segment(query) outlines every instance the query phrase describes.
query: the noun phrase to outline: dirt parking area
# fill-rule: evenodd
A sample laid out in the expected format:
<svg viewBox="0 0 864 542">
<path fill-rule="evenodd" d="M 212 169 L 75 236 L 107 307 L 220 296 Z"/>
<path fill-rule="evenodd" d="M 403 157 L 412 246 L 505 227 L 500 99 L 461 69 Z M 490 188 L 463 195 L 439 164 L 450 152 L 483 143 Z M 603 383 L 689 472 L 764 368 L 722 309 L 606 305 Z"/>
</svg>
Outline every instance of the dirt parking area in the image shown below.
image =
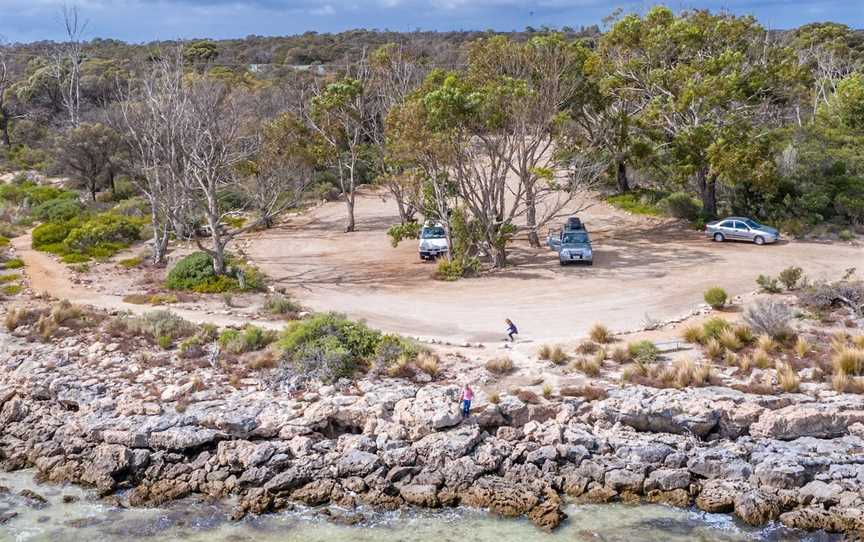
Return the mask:
<svg viewBox="0 0 864 542">
<path fill-rule="evenodd" d="M 476 342 L 498 342 L 504 335 L 504 317 L 516 321 L 523 341 L 567 340 L 582 335 L 597 321 L 618 332 L 643 327 L 647 320 L 665 320 L 682 317 L 702 301 L 702 293 L 711 286 L 722 286 L 732 296 L 753 291 L 758 274 L 776 274 L 789 265 L 799 265 L 812 278 L 838 278 L 847 267 L 864 267 L 864 248 L 852 245 L 787 242 L 761 247 L 744 243 L 712 243 L 699 232 L 685 229 L 674 222 L 633 217 L 600 202 L 581 214 L 594 240 L 595 264 L 591 267 L 575 266 L 559 267 L 554 251 L 532 249 L 521 239 L 512 246 L 512 267 L 486 276 L 449 283 L 431 279 L 436 264 L 419 260 L 416 241 L 408 241 L 393 249 L 385 230 L 398 220 L 394 203 L 381 194 L 368 192 L 357 198 L 357 233 L 342 233 L 345 209 L 343 202 L 326 203 L 275 228 L 246 239 L 246 252 L 278 285 L 286 288 L 310 309 L 339 311 L 385 330 L 423 337 Z"/>
</svg>

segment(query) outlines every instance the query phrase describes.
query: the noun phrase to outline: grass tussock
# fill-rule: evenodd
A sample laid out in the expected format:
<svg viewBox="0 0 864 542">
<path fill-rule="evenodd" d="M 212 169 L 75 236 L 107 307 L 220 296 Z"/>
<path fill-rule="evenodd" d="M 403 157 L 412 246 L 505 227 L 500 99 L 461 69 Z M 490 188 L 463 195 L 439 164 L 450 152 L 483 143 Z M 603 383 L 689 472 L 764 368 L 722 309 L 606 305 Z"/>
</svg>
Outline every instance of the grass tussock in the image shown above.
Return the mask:
<svg viewBox="0 0 864 542">
<path fill-rule="evenodd" d="M 779 385 L 785 392 L 792 393 L 798 392 L 800 389 L 800 379 L 796 370 L 788 363 L 779 363 L 776 369 L 776 377 Z"/>
<path fill-rule="evenodd" d="M 551 345 L 543 344 L 538 350 L 537 354 L 539 359 L 544 361 L 548 361 L 551 357 L 552 347 Z"/>
<path fill-rule="evenodd" d="M 559 394 L 563 397 L 581 397 L 589 401 L 602 400 L 608 398 L 608 393 L 606 389 L 598 386 L 590 385 L 584 385 L 580 386 L 571 386 L 563 387 L 559 390 Z"/>
<path fill-rule="evenodd" d="M 803 336 L 799 336 L 796 341 L 794 345 L 793 349 L 797 357 L 802 360 L 808 357 L 808 356 L 812 351 L 812 346 Z"/>
<path fill-rule="evenodd" d="M 511 373 L 514 369 L 514 365 L 512 359 L 508 357 L 499 357 L 487 361 L 485 367 L 488 372 L 498 375 L 503 375 Z"/>
<path fill-rule="evenodd" d="M 712 338 L 706 342 L 705 348 L 705 352 L 708 357 L 713 360 L 719 359 L 724 353 L 728 349 L 724 347 L 724 346 L 719 339 Z"/>
<path fill-rule="evenodd" d="M 595 358 L 577 358 L 572 365 L 573 369 L 583 373 L 588 376 L 592 377 L 596 377 L 600 375 L 601 365 Z"/>
<path fill-rule="evenodd" d="M 549 360 L 555 365 L 562 365 L 569 361 L 569 357 L 564 351 L 561 347 L 556 345 L 550 352 Z"/>
<path fill-rule="evenodd" d="M 303 310 L 302 306 L 290 297 L 285 295 L 276 295 L 267 297 L 263 305 L 263 309 L 266 313 L 287 318 L 297 318 Z"/>
<path fill-rule="evenodd" d="M 723 347 L 729 350 L 736 351 L 740 350 L 744 345 L 736 331 L 730 328 L 722 331 L 716 340 Z"/>
<path fill-rule="evenodd" d="M 758 337 L 756 342 L 757 348 L 767 353 L 775 352 L 778 348 L 778 343 L 771 335 L 763 334 Z"/>
<path fill-rule="evenodd" d="M 426 351 L 422 351 L 417 354 L 415 361 L 415 364 L 419 370 L 431 376 L 434 380 L 441 372 L 440 359 L 436 354 Z"/>
<path fill-rule="evenodd" d="M 835 374 L 842 372 L 848 375 L 854 375 L 856 376 L 864 374 L 864 349 L 848 347 L 843 347 L 835 352 L 832 358 L 832 364 Z"/>
<path fill-rule="evenodd" d="M 551 385 L 549 384 L 545 384 L 542 391 L 543 397 L 547 399 L 547 400 L 551 398 L 553 394 L 553 389 Z"/>
<path fill-rule="evenodd" d="M 685 342 L 693 344 L 701 344 L 705 339 L 705 334 L 703 328 L 700 326 L 695 325 L 691 325 L 682 329 L 681 333 L 681 337 Z"/>
<path fill-rule="evenodd" d="M 601 324 L 597 323 L 591 329 L 589 335 L 592 341 L 596 343 L 603 344 L 607 344 L 611 342 L 613 338 L 613 336 L 607 327 Z"/>
<path fill-rule="evenodd" d="M 621 347 L 616 347 L 612 352 L 610 356 L 611 360 L 618 364 L 623 364 L 631 359 L 627 348 Z"/>
<path fill-rule="evenodd" d="M 578 345 L 576 349 L 577 353 L 584 355 L 589 355 L 594 353 L 600 348 L 597 344 L 591 341 L 584 341 Z"/>
</svg>

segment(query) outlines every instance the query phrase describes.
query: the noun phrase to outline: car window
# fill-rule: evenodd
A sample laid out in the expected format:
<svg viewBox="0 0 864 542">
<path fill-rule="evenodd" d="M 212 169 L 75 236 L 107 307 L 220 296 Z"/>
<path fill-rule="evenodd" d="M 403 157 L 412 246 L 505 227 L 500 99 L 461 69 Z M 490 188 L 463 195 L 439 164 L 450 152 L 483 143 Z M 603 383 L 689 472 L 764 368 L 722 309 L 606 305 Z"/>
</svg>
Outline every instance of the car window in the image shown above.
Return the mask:
<svg viewBox="0 0 864 542">
<path fill-rule="evenodd" d="M 744 222 L 752 228 L 757 229 L 758 229 L 762 227 L 762 225 L 754 220 L 751 219 Z"/>
<path fill-rule="evenodd" d="M 728 220 L 719 224 L 719 227 L 729 228 L 733 227 L 733 222 Z"/>
<path fill-rule="evenodd" d="M 744 230 L 749 230 L 749 229 L 745 223 L 736 221 L 735 224 L 735 229 Z"/>
<path fill-rule="evenodd" d="M 564 235 L 562 242 L 566 244 L 581 243 L 587 243 L 588 239 L 587 235 L 583 233 L 568 233 Z"/>
<path fill-rule="evenodd" d="M 421 235 L 421 239 L 439 239 L 445 237 L 445 232 L 443 227 L 426 227 L 422 229 Z"/>
</svg>

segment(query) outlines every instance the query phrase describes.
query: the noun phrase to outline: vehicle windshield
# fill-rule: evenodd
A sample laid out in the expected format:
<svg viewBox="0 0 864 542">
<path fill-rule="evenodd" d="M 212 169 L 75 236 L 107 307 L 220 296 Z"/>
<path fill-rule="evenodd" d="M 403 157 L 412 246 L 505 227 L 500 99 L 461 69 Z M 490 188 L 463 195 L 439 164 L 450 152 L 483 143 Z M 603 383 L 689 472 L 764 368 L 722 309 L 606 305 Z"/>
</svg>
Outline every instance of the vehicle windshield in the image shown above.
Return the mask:
<svg viewBox="0 0 864 542">
<path fill-rule="evenodd" d="M 423 227 L 421 234 L 421 239 L 440 239 L 445 237 L 445 232 L 443 227 Z"/>
<path fill-rule="evenodd" d="M 562 239 L 562 243 L 567 244 L 583 244 L 589 242 L 587 234 L 583 233 L 566 233 Z"/>
<path fill-rule="evenodd" d="M 749 227 L 754 228 L 761 228 L 762 226 L 761 224 L 756 221 L 751 219 L 748 219 L 744 221 Z"/>
</svg>

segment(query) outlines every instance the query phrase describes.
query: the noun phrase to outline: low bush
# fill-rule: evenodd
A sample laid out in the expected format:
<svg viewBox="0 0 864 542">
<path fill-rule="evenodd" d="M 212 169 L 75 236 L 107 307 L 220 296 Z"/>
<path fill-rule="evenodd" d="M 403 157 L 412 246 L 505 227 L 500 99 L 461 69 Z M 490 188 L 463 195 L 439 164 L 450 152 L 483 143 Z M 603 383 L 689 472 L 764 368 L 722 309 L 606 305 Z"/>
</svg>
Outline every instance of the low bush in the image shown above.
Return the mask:
<svg viewBox="0 0 864 542">
<path fill-rule="evenodd" d="M 642 363 L 648 363 L 656 361 L 659 356 L 659 350 L 655 344 L 649 340 L 641 340 L 643 341 L 633 342 L 628 344 L 628 351 L 631 358 Z"/>
<path fill-rule="evenodd" d="M 707 320 L 703 323 L 702 330 L 703 342 L 712 339 L 717 339 L 725 331 L 731 328 L 731 323 L 727 320 L 719 317 L 715 317 Z"/>
<path fill-rule="evenodd" d="M 253 325 L 248 325 L 242 330 L 229 329 L 222 332 L 218 338 L 218 342 L 222 350 L 234 354 L 241 354 L 260 350 L 272 343 L 277 339 L 277 334 L 273 331 L 263 329 Z"/>
<path fill-rule="evenodd" d="M 791 336 L 792 332 L 790 324 L 792 316 L 792 311 L 788 304 L 770 299 L 760 299 L 747 308 L 743 316 L 744 321 L 755 331 L 781 340 Z"/>
<path fill-rule="evenodd" d="M 601 344 L 606 344 L 612 341 L 612 335 L 607 327 L 603 325 L 598 323 L 593 326 L 590 331 L 589 335 L 592 341 Z"/>
<path fill-rule="evenodd" d="M 295 318 L 303 310 L 301 305 L 288 296 L 284 295 L 276 295 L 274 296 L 268 296 L 265 300 L 263 307 L 264 311 L 270 314 Z"/>
<path fill-rule="evenodd" d="M 847 242 L 851 241 L 855 239 L 855 234 L 850 231 L 851 230 L 845 229 L 841 231 L 840 231 L 838 235 L 838 239 L 842 241 Z"/>
<path fill-rule="evenodd" d="M 222 293 L 243 290 L 261 290 L 264 286 L 264 277 L 255 267 L 240 265 L 234 265 L 229 257 L 228 262 L 229 272 L 233 271 L 233 274 L 217 275 L 214 270 L 212 257 L 204 252 L 195 252 L 180 260 L 168 273 L 166 285 L 169 289 L 180 290 L 189 290 L 199 293 Z M 243 281 L 239 278 L 242 273 Z"/>
<path fill-rule="evenodd" d="M 13 296 L 19 294 L 23 289 L 22 285 L 16 284 L 6 284 L 2 289 L 2 293 L 6 295 Z"/>
<path fill-rule="evenodd" d="M 283 354 L 283 362 L 288 364 L 304 378 L 318 379 L 324 382 L 332 382 L 340 378 L 351 378 L 359 371 L 365 370 L 374 363 L 379 368 L 385 370 L 401 358 L 415 359 L 421 349 L 414 343 L 396 335 L 385 335 L 369 328 L 364 324 L 352 321 L 337 313 L 321 313 L 307 320 L 291 322 L 286 328 L 278 342 L 278 346 Z"/>
<path fill-rule="evenodd" d="M 684 219 L 692 221 L 698 219 L 703 208 L 700 201 L 683 192 L 674 192 L 659 202 L 659 207 L 667 214 L 672 217 Z"/>
<path fill-rule="evenodd" d="M 76 199 L 68 198 L 54 199 L 43 202 L 32 209 L 31 214 L 40 221 L 47 222 L 62 222 L 67 221 L 82 214 L 84 210 L 84 206 Z"/>
<path fill-rule="evenodd" d="M 435 278 L 446 281 L 454 281 L 464 277 L 468 277 L 476 275 L 480 269 L 480 265 L 479 260 L 471 259 L 465 262 L 459 259 L 454 259 L 450 261 L 446 259 L 441 259 L 438 263 L 435 275 Z"/>
<path fill-rule="evenodd" d="M 128 258 L 119 260 L 118 263 L 120 266 L 128 269 L 133 268 L 140 266 L 143 261 L 143 257 L 138 256 Z"/>
<path fill-rule="evenodd" d="M 803 272 L 802 268 L 795 266 L 791 266 L 781 271 L 778 277 L 780 283 L 788 290 L 794 290 L 801 282 L 803 278 Z"/>
<path fill-rule="evenodd" d="M 491 373 L 499 375 L 507 374 L 513 371 L 514 367 L 512 360 L 508 357 L 502 357 L 489 360 L 485 365 L 486 370 Z"/>
<path fill-rule="evenodd" d="M 10 270 L 23 268 L 25 264 L 20 258 L 13 258 L 6 261 L 2 264 L 3 269 Z"/>
<path fill-rule="evenodd" d="M 6 274 L 0 275 L 0 284 L 9 283 L 7 282 L 12 282 L 19 279 L 20 275 L 12 273 L 8 274 Z"/>
<path fill-rule="evenodd" d="M 103 213 L 89 218 L 79 226 L 72 229 L 63 242 L 69 251 L 88 254 L 99 257 L 111 255 L 120 249 L 140 239 L 141 233 L 141 223 L 129 217 L 107 213 Z"/>
<path fill-rule="evenodd" d="M 50 245 L 60 245 L 65 240 L 72 228 L 71 224 L 65 222 L 61 223 L 53 222 L 47 222 L 40 225 L 33 229 L 31 236 L 31 242 L 32 248 L 39 250 L 43 250 Z"/>
<path fill-rule="evenodd" d="M 852 348 L 843 348 L 835 353 L 832 359 L 832 364 L 835 373 L 843 372 L 847 375 L 860 375 L 864 374 L 864 349 Z"/>
<path fill-rule="evenodd" d="M 71 254 L 66 254 L 61 257 L 61 262 L 68 264 L 78 264 L 88 262 L 92 259 L 90 257 L 82 254 L 74 253 L 69 253 Z"/>
<path fill-rule="evenodd" d="M 834 282 L 826 282 L 822 281 L 818 282 L 798 291 L 797 295 L 804 305 L 817 309 L 827 309 L 842 301 L 840 300 L 847 300 L 853 304 L 860 306 L 864 303 L 864 281 L 848 280 L 841 280 Z"/>
<path fill-rule="evenodd" d="M 705 302 L 715 310 L 723 308 L 727 302 L 728 296 L 724 289 L 717 287 L 713 287 L 706 291 L 703 296 Z"/>
<path fill-rule="evenodd" d="M 778 293 L 782 291 L 777 278 L 765 275 L 760 274 L 756 280 L 757 284 L 761 289 L 763 291 L 767 293 Z"/>
<path fill-rule="evenodd" d="M 106 330 L 113 335 L 120 335 L 127 334 L 146 337 L 154 341 L 164 342 L 166 336 L 169 342 L 193 335 L 198 330 L 197 326 L 167 310 L 161 310 L 146 313 L 140 316 L 120 316 L 110 321 Z"/>
<path fill-rule="evenodd" d="M 635 190 L 627 193 L 610 196 L 606 198 L 606 202 L 611 205 L 618 208 L 634 214 L 653 216 L 664 216 L 664 210 L 659 204 L 665 195 L 664 193 L 647 190 Z"/>
</svg>

